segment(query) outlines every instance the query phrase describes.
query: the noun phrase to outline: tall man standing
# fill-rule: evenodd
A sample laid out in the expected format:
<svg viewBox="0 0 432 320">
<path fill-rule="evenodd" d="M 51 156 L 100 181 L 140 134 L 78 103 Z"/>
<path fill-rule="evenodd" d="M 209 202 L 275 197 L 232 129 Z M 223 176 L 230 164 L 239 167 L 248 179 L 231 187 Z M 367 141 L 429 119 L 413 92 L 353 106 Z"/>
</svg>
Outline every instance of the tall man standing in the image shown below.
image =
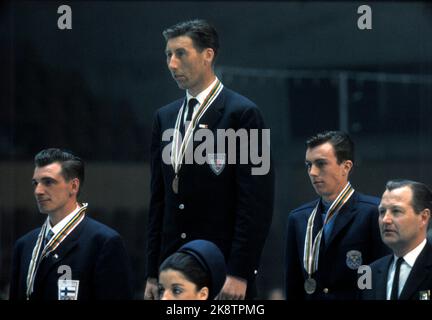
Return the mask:
<svg viewBox="0 0 432 320">
<path fill-rule="evenodd" d="M 40 212 L 48 215 L 43 226 L 28 233 L 18 240 L 14 248 L 10 292 L 10 300 L 79 300 L 132 299 L 131 271 L 127 253 L 122 239 L 116 231 L 86 216 L 88 203 L 79 203 L 77 199 L 84 181 L 84 163 L 80 158 L 67 151 L 52 148 L 43 150 L 35 156 L 35 168 L 32 181 L 36 200 Z"/>
<path fill-rule="evenodd" d="M 392 250 L 393 254 L 386 256 L 371 264 L 372 274 L 372 289 L 365 289 L 362 293 L 362 298 L 368 300 L 430 300 L 432 287 L 432 247 L 426 236 L 430 221 L 432 206 L 432 191 L 424 184 L 419 182 L 407 180 L 392 180 L 387 182 L 379 207 L 379 224 L 383 241 Z"/>
<path fill-rule="evenodd" d="M 154 120 L 151 150 L 151 197 L 149 215 L 147 254 L 147 278 L 145 299 L 158 299 L 157 275 L 159 263 L 186 242 L 200 238 L 214 242 L 224 253 L 227 263 L 228 277 L 218 298 L 223 299 L 241 299 L 254 297 L 254 281 L 259 264 L 260 257 L 272 218 L 274 177 L 270 161 L 269 145 L 265 139 L 254 144 L 250 132 L 256 130 L 260 139 L 265 126 L 261 114 L 256 105 L 246 98 L 224 87 L 215 75 L 213 67 L 219 48 L 217 31 L 204 20 L 193 20 L 176 24 L 163 32 L 166 42 L 166 55 L 168 69 L 180 88 L 186 90 L 186 97 L 173 102 L 157 111 Z M 215 153 L 208 150 L 198 153 L 206 160 L 198 164 L 196 157 L 197 146 L 195 136 L 198 131 L 205 133 L 207 146 L 214 147 Z M 254 175 L 255 165 L 248 156 L 247 161 L 242 157 L 245 150 L 254 151 L 263 156 L 263 172 Z M 234 149 L 231 143 L 219 149 L 219 145 L 233 136 L 219 139 L 218 132 L 226 129 L 234 135 Z M 164 139 L 165 133 L 175 128 L 171 141 Z M 237 138 L 246 137 L 249 142 L 236 143 L 236 134 L 242 131 Z M 194 159 L 188 162 L 189 154 Z"/>
<path fill-rule="evenodd" d="M 307 148 L 305 162 L 309 177 L 314 188 L 320 198 L 296 209 L 289 214 L 287 226 L 286 261 L 286 299 L 355 299 L 359 293 L 357 286 L 357 270 L 360 265 L 369 263 L 384 255 L 388 251 L 380 239 L 378 224 L 378 208 L 379 198 L 359 194 L 348 181 L 354 162 L 354 146 L 349 136 L 343 132 L 331 131 L 318 134 L 309 139 L 306 143 Z"/>
</svg>

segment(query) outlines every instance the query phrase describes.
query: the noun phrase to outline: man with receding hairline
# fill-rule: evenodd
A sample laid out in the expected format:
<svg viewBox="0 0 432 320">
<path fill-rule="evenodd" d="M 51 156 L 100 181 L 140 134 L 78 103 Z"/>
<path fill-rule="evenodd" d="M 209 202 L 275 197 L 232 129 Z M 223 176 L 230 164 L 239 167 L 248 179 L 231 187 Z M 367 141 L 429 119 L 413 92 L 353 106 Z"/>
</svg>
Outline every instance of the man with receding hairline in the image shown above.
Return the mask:
<svg viewBox="0 0 432 320">
<path fill-rule="evenodd" d="M 362 298 L 368 300 L 429 300 L 432 288 L 432 245 L 427 240 L 427 233 L 430 222 L 432 206 L 432 192 L 425 184 L 410 180 L 388 180 L 379 207 L 379 224 L 383 241 L 394 253 L 384 257 L 371 264 L 372 274 L 372 289 L 365 289 L 362 293 Z"/>
<path fill-rule="evenodd" d="M 219 51 L 219 39 L 215 28 L 206 21 L 197 19 L 178 23 L 162 32 L 167 43 L 165 50 L 167 67 L 179 88 L 187 90 L 184 97 L 157 110 L 154 120 L 151 150 L 151 193 L 147 245 L 147 267 L 145 299 L 158 299 L 157 275 L 159 263 L 187 242 L 196 239 L 204 239 L 214 242 L 222 251 L 227 262 L 227 278 L 218 299 L 249 299 L 255 296 L 255 278 L 258 272 L 261 253 L 272 219 L 274 178 L 272 166 L 268 165 L 269 171 L 262 175 L 252 175 L 251 168 L 255 169 L 253 163 L 239 163 L 239 154 L 235 164 L 229 162 L 234 152 L 238 152 L 244 145 L 232 151 L 227 147 L 218 149 L 217 131 L 231 129 L 235 132 L 239 130 L 261 132 L 265 127 L 261 112 L 253 102 L 224 86 L 214 73 L 214 63 Z M 215 140 L 209 144 L 215 147 L 213 151 L 206 151 L 204 163 L 187 163 L 188 150 L 196 148 L 192 137 L 200 130 L 206 130 Z M 175 128 L 171 148 L 171 158 L 166 161 L 163 151 L 171 141 L 162 140 L 164 133 Z M 263 154 L 262 142 L 246 145 L 247 150 L 258 150 L 257 154 Z"/>
</svg>

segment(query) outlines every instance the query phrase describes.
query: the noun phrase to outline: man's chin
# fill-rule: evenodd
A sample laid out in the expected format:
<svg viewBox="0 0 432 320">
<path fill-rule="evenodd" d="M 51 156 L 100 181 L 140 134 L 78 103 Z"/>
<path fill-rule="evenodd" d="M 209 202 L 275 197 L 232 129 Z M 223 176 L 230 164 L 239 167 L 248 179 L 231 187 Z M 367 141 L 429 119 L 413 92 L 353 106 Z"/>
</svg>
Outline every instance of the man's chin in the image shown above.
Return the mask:
<svg viewBox="0 0 432 320">
<path fill-rule="evenodd" d="M 322 189 L 324 188 L 321 188 L 318 186 L 315 185 L 313 186 L 316 193 L 321 197 L 326 197 L 327 193 Z"/>
<path fill-rule="evenodd" d="M 47 207 L 43 206 L 38 206 L 39 212 L 42 214 L 49 214 L 50 211 Z"/>
<path fill-rule="evenodd" d="M 398 239 L 396 237 L 394 234 L 384 234 L 383 236 L 382 234 L 382 239 L 383 243 L 390 247 L 392 247 L 396 244 Z"/>
<path fill-rule="evenodd" d="M 186 90 L 188 89 L 187 85 L 185 83 L 177 81 L 177 86 L 178 84 L 179 89 Z"/>
</svg>

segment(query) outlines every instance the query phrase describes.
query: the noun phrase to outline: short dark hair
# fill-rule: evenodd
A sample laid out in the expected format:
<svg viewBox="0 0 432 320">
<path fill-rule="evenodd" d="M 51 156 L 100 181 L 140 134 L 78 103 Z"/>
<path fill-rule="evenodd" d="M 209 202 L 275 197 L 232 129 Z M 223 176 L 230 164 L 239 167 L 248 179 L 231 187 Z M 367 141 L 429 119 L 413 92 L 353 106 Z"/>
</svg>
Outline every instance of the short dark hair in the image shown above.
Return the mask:
<svg viewBox="0 0 432 320">
<path fill-rule="evenodd" d="M 386 183 L 386 189 L 389 191 L 400 188 L 405 187 L 409 187 L 412 191 L 412 199 L 411 204 L 416 214 L 418 214 L 425 209 L 429 209 L 432 213 L 432 192 L 426 184 L 420 182 L 404 179 L 396 179 L 390 180 Z"/>
<path fill-rule="evenodd" d="M 331 143 L 334 149 L 338 164 L 342 163 L 343 161 L 350 160 L 354 163 L 354 144 L 348 134 L 342 131 L 324 131 L 326 132 L 319 133 L 309 138 L 306 142 L 307 148 L 313 148 L 317 146 L 321 145 L 327 142 Z"/>
<path fill-rule="evenodd" d="M 201 19 L 195 19 L 178 23 L 168 28 L 163 31 L 163 35 L 166 41 L 172 38 L 175 38 L 181 36 L 187 36 L 191 38 L 194 45 L 197 50 L 201 51 L 207 48 L 211 48 L 214 52 L 213 64 L 215 60 L 219 50 L 219 38 L 216 30 L 210 23 L 205 20 Z"/>
<path fill-rule="evenodd" d="M 170 269 L 181 272 L 186 279 L 196 285 L 198 290 L 204 287 L 208 287 L 211 293 L 211 279 L 208 273 L 194 256 L 184 252 L 175 252 L 163 261 L 159 269 L 159 274 L 163 271 Z"/>
<path fill-rule="evenodd" d="M 34 163 L 36 167 L 43 167 L 56 162 L 60 163 L 62 169 L 61 173 L 63 177 L 66 181 L 70 181 L 71 179 L 78 178 L 80 182 L 80 185 L 77 196 L 79 196 L 82 186 L 83 186 L 85 173 L 83 160 L 71 152 L 72 151 L 56 148 L 49 148 L 41 151 L 36 155 L 34 159 Z"/>
</svg>

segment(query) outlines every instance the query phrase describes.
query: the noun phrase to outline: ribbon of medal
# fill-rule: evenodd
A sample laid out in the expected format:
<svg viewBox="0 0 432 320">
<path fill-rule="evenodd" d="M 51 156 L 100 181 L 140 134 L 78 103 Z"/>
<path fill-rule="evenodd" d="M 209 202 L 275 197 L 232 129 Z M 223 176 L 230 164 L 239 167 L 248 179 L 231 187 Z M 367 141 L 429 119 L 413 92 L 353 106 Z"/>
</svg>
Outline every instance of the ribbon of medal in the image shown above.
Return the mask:
<svg viewBox="0 0 432 320">
<path fill-rule="evenodd" d="M 317 271 L 318 267 L 319 252 L 322 235 L 325 226 L 345 204 L 350 198 L 354 192 L 354 190 L 349 182 L 348 182 L 344 189 L 343 189 L 338 196 L 333 202 L 327 212 L 324 220 L 323 227 L 319 231 L 314 240 L 313 237 L 313 229 L 315 217 L 319 206 L 319 200 L 308 220 L 305 238 L 304 255 L 303 260 L 305 269 L 308 274 L 308 277 L 305 282 L 304 286 L 306 293 L 311 294 L 315 292 L 316 288 L 316 281 L 312 278 L 312 274 Z"/>
<path fill-rule="evenodd" d="M 34 282 L 36 273 L 43 258 L 47 256 L 50 252 L 54 251 L 66 238 L 79 224 L 84 218 L 85 214 L 88 204 L 84 203 L 77 213 L 75 213 L 72 219 L 54 236 L 50 240 L 43 249 L 41 248 L 46 231 L 48 222 L 48 218 L 45 222 L 42 227 L 37 239 L 36 244 L 33 250 L 31 259 L 27 275 L 27 290 L 26 292 L 28 301 L 33 291 Z"/>
<path fill-rule="evenodd" d="M 183 139 L 181 141 L 180 126 L 182 123 L 182 119 L 183 110 L 185 107 L 185 102 L 180 109 L 177 118 L 174 131 L 172 148 L 171 153 L 171 162 L 174 170 L 175 176 L 173 180 L 172 186 L 174 193 L 178 194 L 179 177 L 179 173 L 186 151 L 187 147 L 190 142 L 193 135 L 193 132 L 197 124 L 202 116 L 221 91 L 223 87 L 222 83 L 218 80 L 214 86 L 196 112 L 193 116 L 191 120 L 187 125 Z"/>
</svg>

